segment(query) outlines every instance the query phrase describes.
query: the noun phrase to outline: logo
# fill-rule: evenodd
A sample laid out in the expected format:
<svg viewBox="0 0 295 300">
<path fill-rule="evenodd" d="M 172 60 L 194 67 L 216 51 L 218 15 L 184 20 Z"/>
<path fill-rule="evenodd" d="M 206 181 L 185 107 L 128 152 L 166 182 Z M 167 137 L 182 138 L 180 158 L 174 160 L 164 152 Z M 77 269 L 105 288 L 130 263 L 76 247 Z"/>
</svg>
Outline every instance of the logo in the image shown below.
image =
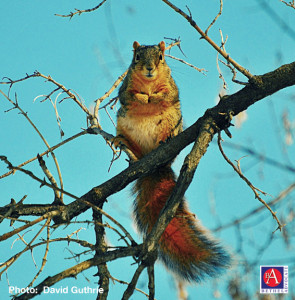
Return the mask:
<svg viewBox="0 0 295 300">
<path fill-rule="evenodd" d="M 288 266 L 260 266 L 260 293 L 264 294 L 277 293 L 288 293 Z"/>
</svg>

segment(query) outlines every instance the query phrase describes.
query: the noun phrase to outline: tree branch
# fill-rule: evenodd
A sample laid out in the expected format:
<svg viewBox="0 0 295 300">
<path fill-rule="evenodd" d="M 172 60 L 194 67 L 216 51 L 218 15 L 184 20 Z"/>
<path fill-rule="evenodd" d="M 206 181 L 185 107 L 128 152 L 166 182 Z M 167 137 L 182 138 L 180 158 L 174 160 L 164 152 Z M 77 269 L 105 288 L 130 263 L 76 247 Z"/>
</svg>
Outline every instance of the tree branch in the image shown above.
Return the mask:
<svg viewBox="0 0 295 300">
<path fill-rule="evenodd" d="M 282 89 L 295 84 L 295 62 L 283 66 L 273 71 L 260 76 L 255 76 L 255 85 L 252 81 L 238 92 L 234 94 L 222 97 L 218 105 L 206 111 L 204 115 L 188 128 L 177 136 L 166 143 L 163 144 L 140 160 L 131 164 L 128 168 L 104 183 L 96 187 L 81 197 L 82 198 L 94 204 L 98 201 L 102 201 L 111 195 L 123 189 L 131 182 L 138 178 L 151 173 L 156 169 L 165 165 L 176 157 L 186 146 L 195 141 L 205 123 L 210 123 L 215 125 L 214 134 L 221 130 L 227 128 L 228 124 L 227 114 L 234 116 L 245 110 L 256 102 Z M 77 200 L 65 207 L 67 217 L 71 219 L 87 209 L 86 205 Z"/>
<path fill-rule="evenodd" d="M 100 8 L 100 6 L 101 6 L 108 0 L 103 0 L 103 1 L 93 8 L 89 9 L 82 10 L 78 9 L 74 9 L 77 11 L 75 12 L 71 12 L 67 15 L 55 14 L 56 16 L 65 17 L 69 17 L 71 19 L 74 15 L 78 14 L 80 15 L 85 12 L 91 12 L 96 10 Z"/>
<path fill-rule="evenodd" d="M 278 227 L 277 229 L 281 230 L 285 225 L 284 224 L 282 225 L 279 220 L 275 213 L 272 209 L 260 196 L 258 192 L 260 192 L 264 195 L 266 195 L 266 193 L 262 191 L 253 185 L 248 179 L 241 171 L 240 165 L 240 161 L 238 161 L 238 166 L 235 166 L 231 161 L 226 155 L 223 150 L 221 143 L 221 135 L 219 131 L 218 136 L 218 143 L 219 149 L 222 155 L 229 165 L 231 165 L 234 170 L 247 184 L 252 190 L 254 192 L 255 196 L 255 198 L 259 200 L 270 212 L 275 220 L 277 221 Z"/>
<path fill-rule="evenodd" d="M 227 53 L 222 49 L 204 32 L 202 30 L 196 23 L 193 19 L 191 15 L 190 16 L 188 15 L 169 1 L 167 0 L 161 0 L 165 3 L 175 11 L 186 19 L 191 25 L 201 36 L 204 39 L 216 50 L 229 62 L 238 70 L 249 79 L 253 77 L 253 75 L 247 70 L 230 57 L 228 53 Z"/>
<path fill-rule="evenodd" d="M 104 262 L 110 261 L 120 257 L 125 257 L 137 254 L 140 249 L 141 249 L 142 245 L 137 245 L 139 246 L 128 247 L 118 250 L 110 251 L 101 255 L 82 262 L 55 275 L 51 277 L 48 277 L 38 285 L 34 287 L 36 293 L 25 293 L 15 298 L 15 300 L 25 300 L 30 299 L 43 292 L 44 287 L 49 287 L 62 280 L 69 277 L 74 277 L 85 270 L 98 265 Z"/>
<path fill-rule="evenodd" d="M 155 150 L 144 157 L 139 161 L 133 163 L 126 169 L 117 175 L 81 196 L 85 200 L 93 204 L 97 205 L 111 195 L 123 189 L 130 183 L 136 179 L 151 173 L 156 169 L 172 161 L 180 152 L 183 149 L 191 143 L 195 141 L 204 125 L 209 123 L 214 125 L 212 135 L 228 127 L 228 115 L 234 116 L 246 109 L 258 101 L 284 88 L 295 85 L 295 62 L 284 65 L 273 71 L 259 76 L 255 76 L 255 80 L 250 80 L 246 86 L 236 93 L 222 97 L 219 103 L 214 107 L 206 111 L 204 115 L 188 128 L 177 136 L 166 143 L 162 144 Z M 89 208 L 85 203 L 78 199 L 67 205 L 58 207 L 61 213 L 53 219 L 57 223 L 66 223 Z M 47 206 L 38 206 L 39 210 L 54 210 L 54 205 L 51 209 Z M 9 207 L 0 209 L 0 214 L 3 215 L 8 211 Z M 31 207 L 26 204 L 23 208 L 28 213 Z M 22 211 L 21 205 L 14 213 L 17 215 Z M 32 210 L 36 210 L 36 205 L 32 205 Z"/>
</svg>

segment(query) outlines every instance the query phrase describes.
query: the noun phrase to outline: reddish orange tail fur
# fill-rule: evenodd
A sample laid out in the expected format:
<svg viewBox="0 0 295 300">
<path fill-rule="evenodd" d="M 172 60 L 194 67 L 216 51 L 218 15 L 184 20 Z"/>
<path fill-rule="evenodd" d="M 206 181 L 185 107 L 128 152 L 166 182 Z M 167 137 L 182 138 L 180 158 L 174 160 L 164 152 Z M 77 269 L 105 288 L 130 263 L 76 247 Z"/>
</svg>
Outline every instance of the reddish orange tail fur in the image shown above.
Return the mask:
<svg viewBox="0 0 295 300">
<path fill-rule="evenodd" d="M 212 239 L 208 236 L 208 232 L 200 225 L 193 214 L 188 211 L 185 200 L 182 201 L 175 216 L 169 224 L 160 239 L 159 256 L 167 267 L 171 269 L 183 279 L 190 281 L 194 280 L 199 281 L 207 275 L 214 276 L 219 275 L 223 268 L 229 266 L 230 256 Z M 148 234 L 157 220 L 161 211 L 170 195 L 175 185 L 175 177 L 170 165 L 159 169 L 149 176 L 139 179 L 135 185 L 135 190 L 137 194 L 137 198 L 134 204 L 135 217 L 138 227 L 144 234 Z"/>
</svg>

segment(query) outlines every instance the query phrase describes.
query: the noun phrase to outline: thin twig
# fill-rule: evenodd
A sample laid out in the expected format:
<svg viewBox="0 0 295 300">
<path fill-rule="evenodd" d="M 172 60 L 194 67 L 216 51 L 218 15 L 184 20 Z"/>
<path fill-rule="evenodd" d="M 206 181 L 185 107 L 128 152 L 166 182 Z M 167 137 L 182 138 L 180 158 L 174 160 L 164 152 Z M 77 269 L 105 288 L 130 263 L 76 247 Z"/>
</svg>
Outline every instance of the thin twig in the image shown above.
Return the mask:
<svg viewBox="0 0 295 300">
<path fill-rule="evenodd" d="M 0 220 L 1 218 L 0 222 L 4 221 L 3 220 L 3 219 L 7 219 L 12 221 L 13 222 L 19 222 L 26 223 L 26 224 L 30 222 L 30 221 L 17 218 L 9 217 L 11 216 L 0 215 Z"/>
<path fill-rule="evenodd" d="M 219 58 L 219 52 L 217 52 L 216 61 L 217 65 L 217 69 L 219 73 L 219 78 L 222 79 L 223 83 L 223 89 L 226 90 L 228 86 L 226 82 L 219 66 L 218 60 L 219 61 L 220 61 Z M 223 37 L 222 32 L 223 31 L 219 30 L 220 31 L 221 39 L 221 46 L 220 46 L 225 52 L 225 44 L 227 40 L 227 35 L 225 41 L 224 41 Z"/>
<path fill-rule="evenodd" d="M 50 75 L 47 76 L 37 71 L 35 71 L 34 75 L 38 77 L 42 77 L 43 78 L 54 84 L 66 93 L 69 97 L 66 97 L 72 99 L 73 99 L 75 103 L 77 103 L 80 108 L 88 115 L 90 115 L 90 113 L 88 109 L 87 108 L 70 89 L 68 89 L 63 85 L 54 80 Z"/>
<path fill-rule="evenodd" d="M 86 241 L 82 240 L 72 239 L 68 237 L 64 238 L 58 238 L 50 240 L 48 240 L 48 237 L 46 240 L 40 239 L 44 241 L 31 245 L 33 244 L 26 244 L 30 246 L 28 247 L 27 247 L 20 252 L 14 255 L 5 262 L 0 264 L 0 269 L 6 266 L 5 270 L 1 272 L 1 276 L 11 265 L 11 264 L 15 262 L 21 255 L 29 250 L 31 251 L 35 248 L 40 246 L 46 244 L 46 245 L 53 242 L 64 242 L 64 241 L 68 243 L 73 242 L 79 244 L 80 246 L 90 248 L 93 252 L 95 249 L 95 245 L 91 244 Z M 49 231 L 49 223 L 47 226 L 47 227 Z"/>
<path fill-rule="evenodd" d="M 0 242 L 5 240 L 22 231 L 40 222 L 45 219 L 51 218 L 58 215 L 60 212 L 56 210 L 57 211 L 51 211 L 36 219 L 14 230 L 6 233 L 0 236 Z"/>
<path fill-rule="evenodd" d="M 247 184 L 252 190 L 254 192 L 255 196 L 255 198 L 259 200 L 271 213 L 273 217 L 276 221 L 278 225 L 278 228 L 275 230 L 279 229 L 281 232 L 281 229 L 286 225 L 282 225 L 276 215 L 276 214 L 271 208 L 260 196 L 258 192 L 260 192 L 265 195 L 266 195 L 266 193 L 255 187 L 242 173 L 238 162 L 238 166 L 235 166 L 226 155 L 223 150 L 221 143 L 221 135 L 219 131 L 218 133 L 218 145 L 221 153 L 225 160 L 231 165 L 234 170 Z"/>
<path fill-rule="evenodd" d="M 37 154 L 41 157 L 42 157 L 55 150 L 61 146 L 79 137 L 88 133 L 86 129 L 68 138 L 52 147 L 40 154 Z M 34 161 L 39 157 L 37 156 L 34 157 L 24 162 L 17 166 L 19 168 L 20 168 Z M 12 174 L 16 170 L 12 170 L 0 176 L 0 180 L 1 179 L 8 176 Z"/>
<path fill-rule="evenodd" d="M 57 100 L 58 98 L 63 92 L 58 93 L 58 94 L 55 99 L 55 101 L 54 102 L 51 98 L 51 95 L 55 93 L 60 88 L 55 88 L 50 94 L 46 95 L 40 95 L 34 98 L 33 102 L 39 98 L 42 97 L 44 97 L 44 99 L 39 102 L 43 102 L 47 100 L 48 98 L 51 103 L 54 110 L 56 116 L 56 120 L 59 128 L 61 137 L 65 136 L 64 135 L 64 133 L 61 127 L 61 117 L 59 115 L 57 107 Z"/>
<path fill-rule="evenodd" d="M 55 188 L 54 191 L 55 196 L 55 200 L 56 202 L 59 198 L 59 192 L 57 190 L 58 186 L 57 183 L 54 178 L 52 174 L 47 167 L 45 163 L 45 162 L 41 156 L 37 155 L 39 163 L 40 166 L 46 176 L 51 183 Z"/>
<path fill-rule="evenodd" d="M 50 222 L 50 219 L 52 217 L 47 214 L 42 217 L 37 219 L 39 221 L 31 225 L 31 226 L 45 219 L 47 219 L 45 223 L 37 233 L 34 237 L 26 246 L 23 250 L 15 255 L 5 262 L 1 264 L 0 263 L 0 268 L 6 267 L 4 269 L 4 270 L 0 272 L 0 279 L 2 275 L 23 253 L 30 249 L 32 253 L 32 250 L 31 245 L 40 234 L 43 230 Z M 20 228 L 11 232 L 10 233 L 16 232 L 13 234 L 18 234 Z M 2 237 L 6 234 L 4 234 L 0 237 L 0 241 L 2 241 L 1 237 Z M 23 226 L 24 227 L 28 225 Z M 31 222 L 32 223 L 35 221 Z"/>
<path fill-rule="evenodd" d="M 109 113 L 107 109 L 107 107 L 104 108 L 104 109 L 106 113 L 111 121 L 114 127 L 116 128 L 116 125 L 113 119 Z"/>
<path fill-rule="evenodd" d="M 17 232 L 18 238 L 14 240 L 11 246 L 11 250 L 12 249 L 15 243 L 19 240 L 21 240 L 27 247 L 28 243 L 24 240 L 24 236 L 32 230 L 29 230 L 25 232 L 21 235 L 18 233 Z M 14 229 L 16 228 L 14 227 L 13 227 Z"/>
<path fill-rule="evenodd" d="M 71 12 L 67 15 L 57 14 L 55 14 L 55 16 L 64 17 L 69 17 L 71 19 L 74 15 L 78 14 L 80 15 L 85 12 L 91 12 L 97 10 L 101 6 L 108 0 L 103 0 L 103 1 L 93 8 L 89 9 L 82 10 L 76 9 L 75 8 L 76 12 Z"/>
<path fill-rule="evenodd" d="M 12 170 L 16 170 L 20 171 L 29 176 L 40 183 L 41 183 L 41 187 L 44 186 L 46 186 L 52 189 L 55 189 L 60 192 L 71 197 L 76 200 L 80 199 L 80 198 L 68 192 L 63 189 L 57 187 L 51 184 L 47 183 L 45 179 L 41 179 L 35 175 L 34 174 L 34 173 L 28 170 L 17 167 L 12 165 L 5 156 L 0 156 L 0 160 L 4 161 L 8 166 L 9 169 Z"/>
<path fill-rule="evenodd" d="M 117 96 L 115 97 L 110 99 L 105 105 L 101 106 L 99 106 L 99 110 L 106 108 L 108 106 L 110 106 L 110 107 L 113 111 L 115 105 L 116 105 L 119 100 L 119 97 Z M 111 107 L 110 104 L 111 104 L 112 104 Z"/>
<path fill-rule="evenodd" d="M 232 80 L 234 82 L 241 85 L 246 85 L 249 83 L 241 81 L 236 79 L 237 72 L 236 71 L 229 63 L 225 63 L 225 62 L 218 58 L 218 62 L 219 61 L 230 69 L 233 75 Z"/>
<path fill-rule="evenodd" d="M 181 41 L 179 36 L 177 39 L 173 38 L 164 37 L 164 39 L 172 40 L 174 42 L 172 42 L 167 46 L 165 47 L 165 51 L 170 50 L 172 47 L 177 46 L 182 54 L 186 57 L 186 56 L 181 48 Z"/>
<path fill-rule="evenodd" d="M 95 126 L 91 126 L 93 127 L 88 128 L 88 132 L 92 134 L 98 134 L 102 136 L 106 141 L 113 151 L 115 159 L 112 160 L 112 162 L 117 159 L 120 155 L 120 152 L 118 156 L 117 151 L 113 146 L 112 143 L 114 136 Z M 124 145 L 120 145 L 120 150 L 124 151 L 128 157 L 130 161 L 136 161 L 137 159 L 136 157 L 131 150 L 130 150 Z"/>
<path fill-rule="evenodd" d="M 206 72 L 209 72 L 203 68 L 202 69 L 195 66 L 189 63 L 182 59 L 176 57 L 169 54 L 165 54 L 165 56 L 169 57 L 175 60 L 180 61 L 180 62 L 185 64 L 193 68 L 204 75 L 206 75 L 205 71 Z"/>
<path fill-rule="evenodd" d="M 118 226 L 124 233 L 126 237 L 130 240 L 132 245 L 133 245 L 137 244 L 130 234 L 129 233 L 124 227 L 123 225 L 116 220 L 111 216 L 108 214 L 103 210 L 97 206 L 96 206 L 91 203 L 87 201 L 82 199 L 82 201 L 93 209 L 99 212 L 105 216 Z"/>
<path fill-rule="evenodd" d="M 125 77 L 127 74 L 128 70 L 126 70 L 123 74 L 118 77 L 118 78 L 107 92 L 101 97 L 95 100 L 96 104 L 94 111 L 94 116 L 97 120 L 98 118 L 98 113 L 99 107 L 103 100 L 109 97 L 110 95 L 118 86 Z"/>
<path fill-rule="evenodd" d="M 39 284 L 34 287 L 36 293 L 26 293 L 19 296 L 14 299 L 16 300 L 25 300 L 30 299 L 43 292 L 44 286 L 49 287 L 53 285 L 63 279 L 70 277 L 74 277 L 85 270 L 98 265 L 104 262 L 110 261 L 118 258 L 130 256 L 135 255 L 142 247 L 142 245 L 131 247 L 126 247 L 122 249 L 111 251 L 107 251 L 109 252 L 103 254 L 99 257 L 95 257 L 77 264 L 74 266 L 62 271 L 56 275 L 48 277 Z"/>
<path fill-rule="evenodd" d="M 47 260 L 47 256 L 49 251 L 49 247 L 50 231 L 50 224 L 51 220 L 49 217 L 45 225 L 47 225 L 47 232 L 46 247 L 44 255 L 42 260 L 42 264 L 39 270 L 33 279 L 28 286 L 29 287 L 31 287 L 35 281 L 39 276 L 43 270 L 46 264 Z"/>
<path fill-rule="evenodd" d="M 115 281 L 121 284 L 129 285 L 130 283 L 127 282 L 113 277 L 114 276 L 109 277 L 113 280 L 111 281 Z M 147 297 L 148 299 L 149 295 L 142 290 L 138 288 L 135 287 L 135 290 L 141 293 Z M 155 298 L 154 300 L 156 300 Z"/>
<path fill-rule="evenodd" d="M 293 0 L 287 3 L 286 1 L 280 0 L 280 1 L 288 6 L 293 8 L 294 10 L 295 8 L 295 0 Z"/>
<path fill-rule="evenodd" d="M 94 222 L 94 224 L 99 226 L 111 229 L 112 230 L 116 233 L 117 233 L 120 238 L 119 239 L 119 240 L 123 240 L 126 244 L 128 246 L 130 246 L 130 244 L 126 239 L 126 235 L 125 237 L 122 233 L 121 234 L 119 230 L 113 227 L 107 223 L 101 223 L 97 221 Z"/>
<path fill-rule="evenodd" d="M 220 226 L 211 231 L 215 232 L 220 231 L 222 230 L 241 223 L 248 219 L 249 218 L 255 215 L 259 212 L 264 209 L 264 206 L 259 206 L 243 216 L 242 216 L 235 220 Z M 284 190 L 280 192 L 280 193 L 276 198 L 271 201 L 270 201 L 267 203 L 269 207 L 273 206 L 283 199 L 295 189 L 295 183 L 293 183 Z"/>
<path fill-rule="evenodd" d="M 209 30 L 217 20 L 220 16 L 222 13 L 223 6 L 223 2 L 224 1 L 220 0 L 220 9 L 218 13 L 214 19 L 208 27 L 205 32 L 205 35 L 207 35 Z"/>
<path fill-rule="evenodd" d="M 222 80 L 223 84 L 223 89 L 226 90 L 227 90 L 228 85 L 227 84 L 222 73 L 221 69 L 220 69 L 218 61 L 221 61 L 218 59 L 219 53 L 217 53 L 216 60 L 217 69 L 219 74 L 219 78 Z"/>
<path fill-rule="evenodd" d="M 234 82 L 238 84 L 244 85 L 248 84 L 247 83 L 236 80 L 237 73 L 235 69 L 230 63 L 227 59 L 227 63 L 226 63 L 220 59 L 219 58 L 219 53 L 217 53 L 217 66 L 219 74 L 219 78 L 220 78 L 223 80 L 224 86 L 228 87 L 225 81 L 223 76 L 219 67 L 218 61 L 219 61 L 228 67 L 231 71 L 233 75 L 232 80 Z M 228 37 L 227 35 L 225 39 L 224 40 L 222 31 L 220 28 L 219 30 L 221 38 L 221 44 L 220 48 L 225 52 L 226 52 L 225 45 L 227 41 Z"/>
<path fill-rule="evenodd" d="M 292 167 L 292 165 L 281 163 L 276 160 L 269 157 L 264 154 L 260 153 L 250 146 L 245 146 L 233 143 L 234 142 L 224 141 L 224 146 L 231 148 L 237 149 L 237 150 L 245 152 L 258 160 L 285 171 L 287 171 L 294 175 L 295 173 L 295 167 Z"/>
<path fill-rule="evenodd" d="M 13 103 L 14 108 L 18 109 L 21 113 L 27 120 L 37 133 L 44 143 L 49 150 L 50 148 L 50 146 L 43 135 L 41 133 L 36 126 L 29 117 L 27 113 L 23 111 L 21 107 L 19 105 L 17 99 L 17 97 L 15 97 L 15 102 L 12 100 L 4 93 L 0 90 L 0 92 L 12 105 Z M 60 168 L 56 157 L 53 151 L 50 151 L 50 153 L 52 157 L 56 167 L 58 173 L 60 184 L 60 188 L 63 189 L 63 182 Z M 63 197 L 62 193 L 57 195 L 61 202 Z"/>
<path fill-rule="evenodd" d="M 13 80 L 7 77 L 3 77 L 8 80 L 4 82 L 0 82 L 0 84 L 9 84 L 11 89 L 13 84 L 32 78 L 36 77 L 40 77 L 43 78 L 57 86 L 57 89 L 54 90 L 56 91 L 60 89 L 68 95 L 67 99 L 68 98 L 73 99 L 82 109 L 87 115 L 90 115 L 90 113 L 86 106 L 80 101 L 79 97 L 78 97 L 69 89 L 68 89 L 63 85 L 59 83 L 55 80 L 49 75 L 47 76 L 43 74 L 36 70 L 33 74 L 30 75 L 26 74 L 26 76 L 22 78 L 17 80 Z"/>
<path fill-rule="evenodd" d="M 205 34 L 192 18 L 192 17 L 188 15 L 169 1 L 167 0 L 161 0 L 165 3 L 170 7 L 176 12 L 185 18 L 191 25 L 201 36 L 204 39 L 217 51 L 228 61 L 239 71 L 249 79 L 254 77 L 253 76 L 247 69 L 246 69 L 239 64 L 233 59 L 230 57 L 228 53 L 223 50 L 210 38 Z"/>
</svg>

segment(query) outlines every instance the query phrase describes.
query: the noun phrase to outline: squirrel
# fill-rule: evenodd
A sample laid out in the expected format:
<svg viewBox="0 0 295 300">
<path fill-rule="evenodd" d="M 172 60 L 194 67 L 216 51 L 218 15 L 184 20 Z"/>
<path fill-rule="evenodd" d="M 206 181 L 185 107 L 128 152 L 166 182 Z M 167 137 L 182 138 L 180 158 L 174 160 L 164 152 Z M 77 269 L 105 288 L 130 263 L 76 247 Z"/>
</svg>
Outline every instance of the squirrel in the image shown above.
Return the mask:
<svg viewBox="0 0 295 300">
<path fill-rule="evenodd" d="M 123 144 L 139 159 L 182 131 L 182 118 L 178 88 L 171 75 L 171 71 L 165 60 L 165 42 L 161 41 L 158 45 L 144 46 L 135 41 L 133 45 L 134 52 L 132 61 L 118 94 L 121 106 L 117 114 L 117 134 L 112 143 L 117 147 Z M 198 282 L 208 276 L 217 276 L 230 265 L 230 256 L 215 240 L 211 238 L 208 232 L 188 209 L 186 202 L 183 198 L 176 213 L 159 240 L 159 257 L 168 268 L 177 275 L 179 279 Z M 134 202 L 134 210 L 135 220 L 140 231 L 145 235 L 149 233 L 157 220 L 176 183 L 176 177 L 169 163 L 150 174 L 138 179 L 135 184 L 134 191 L 136 198 Z"/>
</svg>

